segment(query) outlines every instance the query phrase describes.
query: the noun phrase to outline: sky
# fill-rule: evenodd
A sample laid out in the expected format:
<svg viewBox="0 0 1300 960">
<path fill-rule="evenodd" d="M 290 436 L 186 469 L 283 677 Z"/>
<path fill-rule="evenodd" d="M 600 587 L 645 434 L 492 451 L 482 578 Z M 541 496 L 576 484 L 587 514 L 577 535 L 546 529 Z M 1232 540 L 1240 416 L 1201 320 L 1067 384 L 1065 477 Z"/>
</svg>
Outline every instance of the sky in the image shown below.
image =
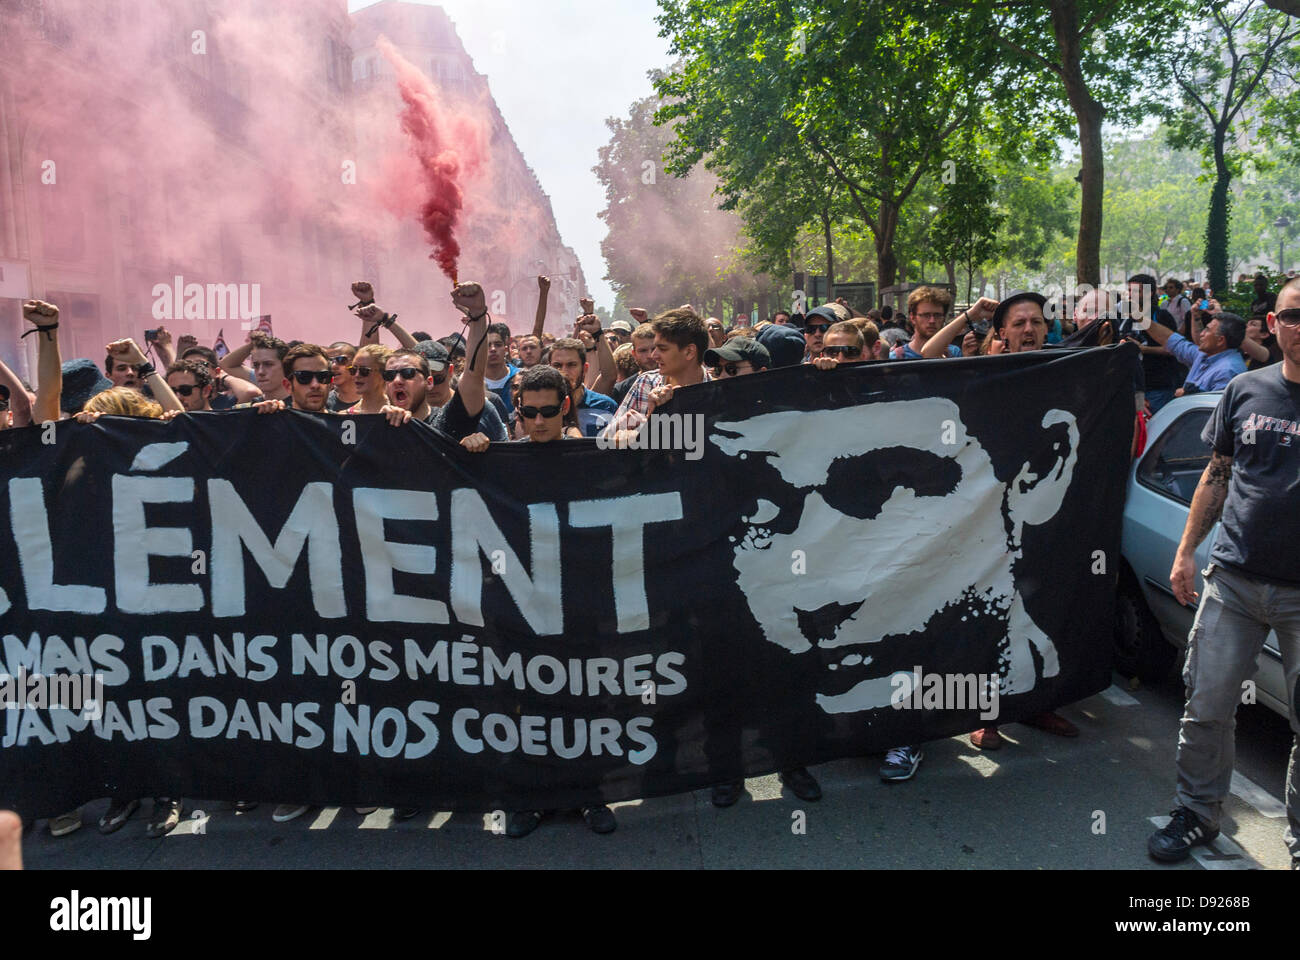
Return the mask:
<svg viewBox="0 0 1300 960">
<path fill-rule="evenodd" d="M 669 65 L 668 42 L 658 36 L 655 0 L 445 0 L 431 4 L 447 11 L 478 72 L 486 76 L 492 93 L 520 149 L 550 197 L 562 239 L 577 253 L 596 304 L 612 309 L 614 300 L 599 245 L 607 230 L 598 215 L 605 205 L 604 191 L 592 170 L 600 147 L 609 141 L 606 117 L 625 117 L 632 102 L 653 92 L 647 71 Z M 348 0 L 353 12 L 371 5 L 364 0 Z"/>
</svg>

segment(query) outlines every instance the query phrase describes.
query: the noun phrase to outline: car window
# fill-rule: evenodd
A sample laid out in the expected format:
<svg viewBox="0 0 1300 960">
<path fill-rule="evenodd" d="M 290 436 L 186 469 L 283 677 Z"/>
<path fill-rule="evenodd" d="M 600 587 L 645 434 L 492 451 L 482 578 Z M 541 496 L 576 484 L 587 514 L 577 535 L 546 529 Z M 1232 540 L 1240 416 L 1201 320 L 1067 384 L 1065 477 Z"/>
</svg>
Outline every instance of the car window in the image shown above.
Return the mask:
<svg viewBox="0 0 1300 960">
<path fill-rule="evenodd" d="M 1138 471 L 1138 479 L 1146 485 L 1189 505 L 1197 485 L 1210 459 L 1212 448 L 1201 439 L 1202 431 L 1212 411 L 1208 406 L 1186 411 L 1165 430 L 1144 456 Z"/>
</svg>

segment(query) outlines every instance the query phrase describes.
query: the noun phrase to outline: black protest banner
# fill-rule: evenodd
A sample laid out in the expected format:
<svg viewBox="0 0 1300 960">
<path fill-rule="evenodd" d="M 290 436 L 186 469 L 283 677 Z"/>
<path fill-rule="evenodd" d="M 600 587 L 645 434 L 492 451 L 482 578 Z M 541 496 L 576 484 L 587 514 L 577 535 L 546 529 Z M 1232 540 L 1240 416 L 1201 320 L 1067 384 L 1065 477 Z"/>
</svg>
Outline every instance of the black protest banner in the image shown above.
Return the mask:
<svg viewBox="0 0 1300 960">
<path fill-rule="evenodd" d="M 1132 347 L 962 360 L 788 369 L 680 390 L 635 450 L 602 450 L 596 441 L 503 445 L 473 456 L 422 425 L 391 427 L 382 418 L 241 413 L 186 416 L 170 423 L 112 418 L 0 433 L 0 671 L 11 675 L 0 736 L 0 804 L 39 817 L 109 793 L 351 804 L 406 804 L 447 809 L 540 808 L 661 795 L 1010 721 L 1096 693 L 1109 683 L 1109 634 L 1132 415 Z M 68 703 L 71 681 L 83 676 L 96 696 Z"/>
</svg>

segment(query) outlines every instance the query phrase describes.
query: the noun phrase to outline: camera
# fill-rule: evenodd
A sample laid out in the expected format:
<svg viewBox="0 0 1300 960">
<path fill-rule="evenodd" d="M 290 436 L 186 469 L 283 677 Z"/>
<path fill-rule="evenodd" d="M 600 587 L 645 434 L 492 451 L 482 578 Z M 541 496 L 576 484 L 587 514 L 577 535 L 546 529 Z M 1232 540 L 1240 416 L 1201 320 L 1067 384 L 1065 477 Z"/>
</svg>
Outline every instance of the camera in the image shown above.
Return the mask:
<svg viewBox="0 0 1300 960">
<path fill-rule="evenodd" d="M 146 329 L 144 332 L 144 338 L 146 342 L 157 342 L 158 339 L 159 329 Z"/>
<path fill-rule="evenodd" d="M 968 322 L 968 327 L 976 336 L 981 341 L 987 337 L 990 329 L 990 322 L 987 320 L 973 320 Z"/>
</svg>

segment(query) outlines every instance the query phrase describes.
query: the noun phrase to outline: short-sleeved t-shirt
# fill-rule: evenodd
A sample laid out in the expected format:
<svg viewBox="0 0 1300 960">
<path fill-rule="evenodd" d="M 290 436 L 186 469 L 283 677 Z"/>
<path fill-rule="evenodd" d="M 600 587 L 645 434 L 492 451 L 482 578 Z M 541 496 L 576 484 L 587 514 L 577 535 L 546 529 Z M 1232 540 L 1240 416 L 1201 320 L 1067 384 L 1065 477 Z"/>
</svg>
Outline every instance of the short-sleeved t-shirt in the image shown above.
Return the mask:
<svg viewBox="0 0 1300 960">
<path fill-rule="evenodd" d="M 502 378 L 495 380 L 485 378 L 485 383 L 488 389 L 494 393 L 500 398 L 506 409 L 506 418 L 513 412 L 513 405 L 508 386 L 511 380 L 518 372 L 518 368 L 507 363 L 507 374 Z"/>
<path fill-rule="evenodd" d="M 1300 587 L 1300 384 L 1284 379 L 1281 363 L 1239 375 L 1230 382 L 1201 436 L 1219 454 L 1233 457 L 1232 476 L 1222 515 L 1221 531 L 1211 551 L 1212 560 L 1262 580 Z"/>
<path fill-rule="evenodd" d="M 600 430 L 615 416 L 619 405 L 609 396 L 584 388 L 582 403 L 577 407 L 576 414 L 579 427 L 584 437 L 596 437 Z"/>
<path fill-rule="evenodd" d="M 896 359 L 911 360 L 915 360 L 924 359 L 924 357 L 913 349 L 908 341 L 903 344 L 901 355 Z M 955 358 L 962 356 L 962 351 L 960 346 L 956 344 L 950 344 L 946 349 L 946 356 Z"/>
</svg>

